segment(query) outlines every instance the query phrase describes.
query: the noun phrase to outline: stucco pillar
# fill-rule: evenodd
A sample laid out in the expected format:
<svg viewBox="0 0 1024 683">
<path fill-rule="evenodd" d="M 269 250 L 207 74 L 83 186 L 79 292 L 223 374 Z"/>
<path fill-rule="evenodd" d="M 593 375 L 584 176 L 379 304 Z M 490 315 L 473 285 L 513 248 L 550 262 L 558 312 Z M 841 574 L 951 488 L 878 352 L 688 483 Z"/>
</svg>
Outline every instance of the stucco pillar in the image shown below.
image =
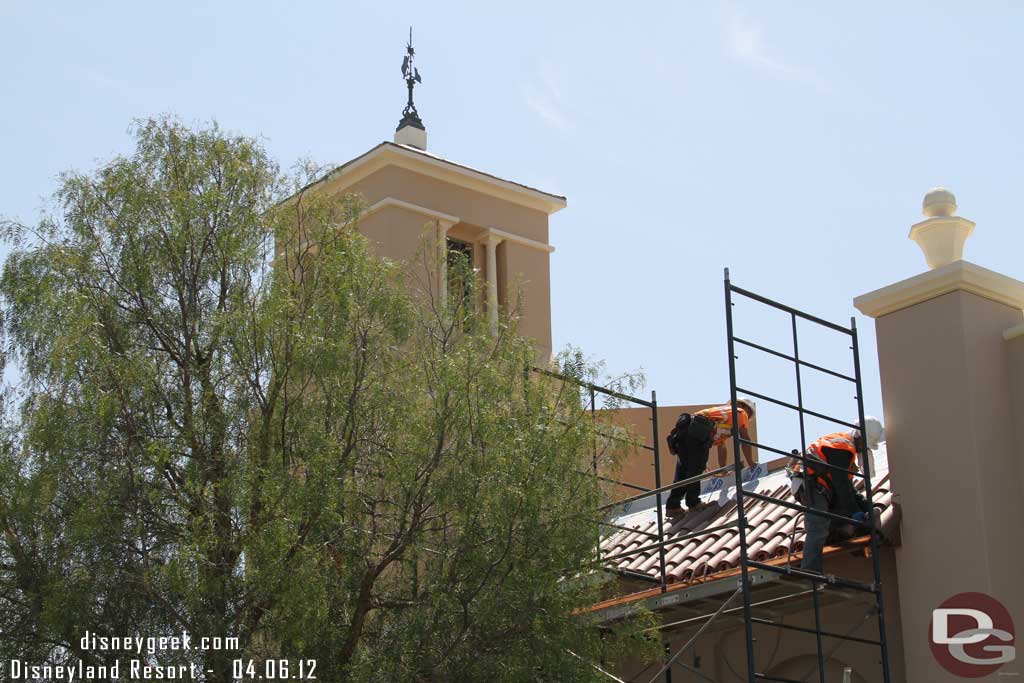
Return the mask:
<svg viewBox="0 0 1024 683">
<path fill-rule="evenodd" d="M 863 313 L 875 319 L 890 475 L 902 506 L 902 545 L 896 549 L 900 612 L 907 682 L 920 683 L 963 681 L 938 665 L 930 650 L 930 622 L 933 610 L 953 595 L 965 592 L 984 592 L 1000 601 L 1020 625 L 1024 617 L 1020 580 L 1024 551 L 1024 495 L 1019 424 L 1024 411 L 1015 410 L 1011 380 L 1013 364 L 1003 332 L 1024 322 L 1024 283 L 960 259 L 964 242 L 974 224 L 953 215 L 955 200 L 947 190 L 934 190 L 925 199 L 925 212 L 930 220 L 915 226 L 910 235 L 921 247 L 932 270 L 856 298 L 854 304 Z M 1020 672 L 1018 661 L 1003 666 L 999 673 Z M 997 674 L 982 680 L 1007 680 Z"/>
<path fill-rule="evenodd" d="M 496 250 L 502 239 L 493 233 L 493 231 L 489 231 L 486 238 L 486 271 L 487 293 L 487 308 L 489 329 L 492 335 L 496 335 L 498 331 L 499 313 Z"/>
<path fill-rule="evenodd" d="M 437 309 L 443 311 L 447 309 L 448 301 L 447 286 L 448 282 L 447 265 L 448 257 L 447 232 L 455 223 L 444 219 L 436 219 L 435 224 L 436 231 L 437 267 Z"/>
<path fill-rule="evenodd" d="M 1020 487 L 1024 492 L 1024 324 L 1020 324 L 1004 331 L 1003 336 L 1005 342 L 1009 369 L 1009 381 L 1012 400 L 1011 408 L 1016 440 L 1016 457 L 1018 465 L 1018 475 Z"/>
</svg>

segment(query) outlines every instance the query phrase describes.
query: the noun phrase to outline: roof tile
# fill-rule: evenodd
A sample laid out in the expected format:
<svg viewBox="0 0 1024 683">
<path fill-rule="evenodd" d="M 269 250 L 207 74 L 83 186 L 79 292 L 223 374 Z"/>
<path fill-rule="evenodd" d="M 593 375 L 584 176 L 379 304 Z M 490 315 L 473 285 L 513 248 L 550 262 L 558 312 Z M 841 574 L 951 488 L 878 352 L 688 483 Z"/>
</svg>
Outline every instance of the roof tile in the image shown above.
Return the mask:
<svg viewBox="0 0 1024 683">
<path fill-rule="evenodd" d="M 728 528 L 667 544 L 665 548 L 665 561 L 669 582 L 700 580 L 738 567 L 740 554 L 739 535 L 736 528 Z M 745 502 L 748 527 L 747 538 L 749 555 L 753 559 L 764 561 L 779 558 L 802 551 L 804 539 L 803 513 L 785 507 L 747 498 Z M 638 532 L 657 533 L 656 511 L 649 508 L 616 520 L 617 524 L 633 528 L 638 531 L 614 531 L 602 539 L 601 554 L 610 555 L 646 548 L 657 541 Z M 731 501 L 722 508 L 711 507 L 693 516 L 672 522 L 666 527 L 666 540 L 736 521 L 739 513 L 735 502 Z M 897 509 L 893 506 L 884 451 L 875 454 L 876 463 L 881 458 L 881 476 L 873 484 L 874 504 L 881 512 L 883 534 L 893 530 L 898 521 Z M 795 502 L 784 472 L 780 470 L 746 486 L 745 490 L 753 490 L 781 501 Z M 653 548 L 613 562 L 617 568 L 645 574 L 657 579 L 659 568 L 659 553 Z M 857 480 L 857 489 L 862 489 L 862 480 Z"/>
</svg>

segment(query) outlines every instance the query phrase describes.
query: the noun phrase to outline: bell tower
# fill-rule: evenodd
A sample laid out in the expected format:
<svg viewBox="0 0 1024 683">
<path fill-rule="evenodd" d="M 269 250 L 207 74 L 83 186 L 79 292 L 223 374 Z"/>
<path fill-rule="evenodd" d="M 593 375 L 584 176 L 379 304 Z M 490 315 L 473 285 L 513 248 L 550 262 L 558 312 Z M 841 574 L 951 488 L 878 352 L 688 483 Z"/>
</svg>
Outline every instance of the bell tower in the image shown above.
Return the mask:
<svg viewBox="0 0 1024 683">
<path fill-rule="evenodd" d="M 485 313 L 491 330 L 497 333 L 504 315 L 516 317 L 519 332 L 534 342 L 539 363 L 551 358 L 550 255 L 554 250 L 549 241 L 548 217 L 566 207 L 566 198 L 426 151 L 426 130 L 413 101 L 415 87 L 422 82 L 410 31 L 401 71 L 407 87 L 407 101 L 393 141 L 384 141 L 326 174 L 304 191 L 360 195 L 366 207 L 358 221 L 358 230 L 367 237 L 376 254 L 403 264 L 411 272 L 421 271 L 426 263 L 431 270 L 427 278 L 431 293 L 444 299 L 454 296 L 458 286 L 480 311 Z M 455 259 L 467 260 L 480 286 L 449 282 L 448 264 Z"/>
</svg>

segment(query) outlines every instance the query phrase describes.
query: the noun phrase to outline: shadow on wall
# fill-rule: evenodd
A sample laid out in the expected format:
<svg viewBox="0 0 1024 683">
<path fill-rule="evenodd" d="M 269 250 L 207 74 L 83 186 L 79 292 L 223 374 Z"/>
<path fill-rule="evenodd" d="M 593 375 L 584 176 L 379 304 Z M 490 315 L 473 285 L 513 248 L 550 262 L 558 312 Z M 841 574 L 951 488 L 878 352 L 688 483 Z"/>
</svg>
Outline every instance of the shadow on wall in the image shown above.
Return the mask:
<svg viewBox="0 0 1024 683">
<path fill-rule="evenodd" d="M 767 672 L 767 676 L 803 681 L 818 681 L 818 661 L 816 655 L 805 655 L 793 657 L 773 667 Z M 856 668 L 839 660 L 832 658 L 825 661 L 825 680 L 846 683 L 847 679 L 851 683 L 866 683 L 866 679 L 856 672 Z M 844 670 L 848 667 L 852 668 L 850 679 L 843 678 Z"/>
</svg>

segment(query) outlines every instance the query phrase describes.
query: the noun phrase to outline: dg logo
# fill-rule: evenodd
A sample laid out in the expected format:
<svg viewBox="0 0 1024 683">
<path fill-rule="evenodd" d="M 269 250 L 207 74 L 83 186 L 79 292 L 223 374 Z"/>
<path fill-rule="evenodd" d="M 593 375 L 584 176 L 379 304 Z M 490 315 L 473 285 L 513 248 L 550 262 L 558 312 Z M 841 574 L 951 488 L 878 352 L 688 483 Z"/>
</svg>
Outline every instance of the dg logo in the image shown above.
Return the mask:
<svg viewBox="0 0 1024 683">
<path fill-rule="evenodd" d="M 932 653 L 939 664 L 950 673 L 965 678 L 976 678 L 993 674 L 1005 664 L 1015 660 L 1015 633 L 1013 621 L 1008 611 L 998 600 L 984 593 L 967 592 L 952 596 L 933 611 L 929 631 L 929 637 Z"/>
</svg>

